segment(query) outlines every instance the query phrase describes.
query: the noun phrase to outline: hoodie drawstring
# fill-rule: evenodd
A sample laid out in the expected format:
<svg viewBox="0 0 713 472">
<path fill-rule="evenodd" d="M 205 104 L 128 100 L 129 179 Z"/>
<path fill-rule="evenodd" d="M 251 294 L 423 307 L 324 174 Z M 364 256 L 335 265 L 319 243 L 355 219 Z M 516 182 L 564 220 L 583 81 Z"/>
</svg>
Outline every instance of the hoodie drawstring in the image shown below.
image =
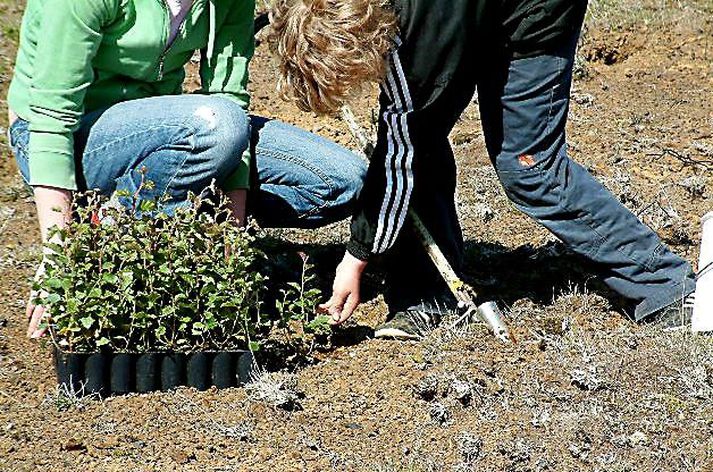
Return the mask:
<svg viewBox="0 0 713 472">
<path fill-rule="evenodd" d="M 207 51 L 206 50 L 208 64 L 210 65 L 212 62 L 215 50 L 216 32 L 217 27 L 216 10 L 215 0 L 209 0 L 209 34 L 208 38 Z"/>
</svg>

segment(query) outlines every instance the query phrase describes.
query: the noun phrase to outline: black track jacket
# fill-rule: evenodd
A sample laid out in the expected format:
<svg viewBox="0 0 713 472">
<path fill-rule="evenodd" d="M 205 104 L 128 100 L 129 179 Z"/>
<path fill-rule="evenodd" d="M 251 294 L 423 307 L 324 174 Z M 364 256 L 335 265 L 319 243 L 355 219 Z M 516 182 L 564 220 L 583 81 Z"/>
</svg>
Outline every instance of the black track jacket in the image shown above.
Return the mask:
<svg viewBox="0 0 713 472">
<path fill-rule="evenodd" d="M 586 8 L 586 0 L 396 0 L 393 5 L 399 16 L 400 32 L 395 47 L 389 55 L 387 77 L 381 88 L 377 144 L 371 158 L 370 166 L 351 226 L 351 239 L 346 249 L 355 257 L 364 260 L 386 252 L 393 246 L 401 232 L 420 179 L 441 178 L 436 175 L 420 175 L 419 171 L 432 174 L 433 160 L 437 160 L 462 110 L 453 105 L 457 93 L 473 93 L 464 82 L 462 88 L 457 77 L 488 73 L 478 69 L 478 61 L 493 48 L 503 48 L 513 57 L 526 57 L 545 53 L 562 35 L 578 26 L 576 19 Z M 429 166 L 424 166 L 424 161 L 430 161 Z M 423 199 L 429 195 L 418 195 Z"/>
</svg>

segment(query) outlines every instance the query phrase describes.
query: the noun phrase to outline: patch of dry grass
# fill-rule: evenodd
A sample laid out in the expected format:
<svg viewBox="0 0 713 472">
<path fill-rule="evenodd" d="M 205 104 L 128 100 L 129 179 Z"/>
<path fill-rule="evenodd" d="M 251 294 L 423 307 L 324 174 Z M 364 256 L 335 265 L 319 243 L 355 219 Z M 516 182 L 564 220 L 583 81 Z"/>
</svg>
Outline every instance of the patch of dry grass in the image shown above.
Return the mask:
<svg viewBox="0 0 713 472">
<path fill-rule="evenodd" d="M 664 24 L 682 26 L 695 26 L 706 20 L 706 14 L 710 22 L 710 16 L 713 12 L 713 2 L 707 0 L 590 0 L 588 12 L 588 26 L 596 28 L 617 29 L 641 26 L 660 26 Z"/>
</svg>

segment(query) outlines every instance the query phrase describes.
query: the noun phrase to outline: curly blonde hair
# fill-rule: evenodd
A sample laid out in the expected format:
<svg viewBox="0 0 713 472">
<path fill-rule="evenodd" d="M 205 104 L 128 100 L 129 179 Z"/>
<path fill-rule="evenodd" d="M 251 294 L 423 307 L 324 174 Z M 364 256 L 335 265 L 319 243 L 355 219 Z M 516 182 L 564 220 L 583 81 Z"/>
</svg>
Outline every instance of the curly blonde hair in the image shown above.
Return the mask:
<svg viewBox="0 0 713 472">
<path fill-rule="evenodd" d="M 278 88 L 284 97 L 297 103 L 300 109 L 325 114 L 336 112 L 347 101 L 360 91 L 364 83 L 381 81 L 385 74 L 387 53 L 392 48 L 397 26 L 396 15 L 383 0 L 273 0 L 270 12 L 271 27 L 268 37 L 270 48 L 278 60 L 280 73 Z"/>
</svg>

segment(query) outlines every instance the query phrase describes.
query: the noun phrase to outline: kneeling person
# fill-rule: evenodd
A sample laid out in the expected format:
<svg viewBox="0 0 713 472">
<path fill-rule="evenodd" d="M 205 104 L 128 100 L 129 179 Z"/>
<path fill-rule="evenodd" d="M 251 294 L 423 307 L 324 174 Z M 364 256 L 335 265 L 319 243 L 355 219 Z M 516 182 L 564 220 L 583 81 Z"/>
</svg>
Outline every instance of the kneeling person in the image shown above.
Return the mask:
<svg viewBox="0 0 713 472">
<path fill-rule="evenodd" d="M 118 0 L 28 0 L 23 18 L 18 55 L 8 98 L 10 110 L 9 140 L 24 181 L 33 187 L 42 237 L 46 243 L 50 228 L 68 223 L 73 191 L 97 189 L 108 196 L 118 190 L 134 194 L 142 188 L 141 197 L 156 200 L 169 197 L 163 208 L 166 214 L 187 203 L 189 191 L 198 194 L 214 181 L 229 197 L 236 224 L 243 224 L 247 210 L 264 226 L 317 227 L 349 216 L 367 168 L 357 156 L 335 144 L 286 124 L 249 115 L 248 65 L 254 51 L 254 0 L 164 0 L 139 2 Z M 201 89 L 197 94 L 181 95 L 186 66 L 197 49 L 202 51 L 200 66 Z M 38 326 L 45 310 L 32 304 L 32 296 L 27 311 L 30 336 L 39 337 L 43 332 Z M 141 186 L 145 179 L 153 181 L 154 187 Z M 251 208 L 245 210 L 249 190 Z"/>
</svg>

